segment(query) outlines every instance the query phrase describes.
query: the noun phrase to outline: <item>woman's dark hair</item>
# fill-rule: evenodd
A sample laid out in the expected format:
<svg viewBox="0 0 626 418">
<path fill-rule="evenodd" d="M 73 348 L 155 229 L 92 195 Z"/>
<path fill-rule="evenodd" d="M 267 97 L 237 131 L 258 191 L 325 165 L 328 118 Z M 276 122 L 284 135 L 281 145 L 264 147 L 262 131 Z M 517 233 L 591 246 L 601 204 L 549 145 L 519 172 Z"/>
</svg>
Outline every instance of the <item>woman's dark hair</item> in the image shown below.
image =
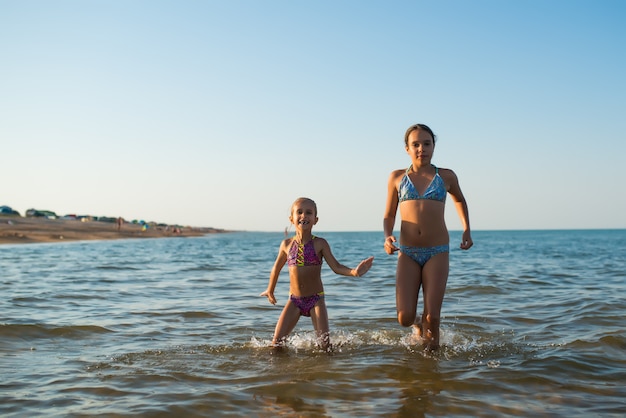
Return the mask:
<svg viewBox="0 0 626 418">
<path fill-rule="evenodd" d="M 436 137 L 432 130 L 426 125 L 424 124 L 417 124 L 410 126 L 407 130 L 405 134 L 405 146 L 409 147 L 408 146 L 408 138 L 411 132 L 415 130 L 421 130 L 425 131 L 431 135 L 433 139 L 433 143 L 436 143 Z"/>
</svg>

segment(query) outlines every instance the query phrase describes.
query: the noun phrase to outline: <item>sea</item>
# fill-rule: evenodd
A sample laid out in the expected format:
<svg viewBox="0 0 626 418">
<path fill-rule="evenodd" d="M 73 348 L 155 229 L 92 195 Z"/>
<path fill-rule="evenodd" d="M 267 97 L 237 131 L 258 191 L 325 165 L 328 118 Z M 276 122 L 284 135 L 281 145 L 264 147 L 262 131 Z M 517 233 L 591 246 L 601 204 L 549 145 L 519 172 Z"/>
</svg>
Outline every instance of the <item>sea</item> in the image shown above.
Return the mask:
<svg viewBox="0 0 626 418">
<path fill-rule="evenodd" d="M 351 267 L 372 254 L 375 258 L 372 269 L 361 279 L 335 275 L 325 264 L 322 271 L 334 350 L 329 354 L 317 348 L 311 320 L 302 316 L 282 353 L 269 349 L 273 331 L 288 295 L 289 281 L 285 267 L 276 287 L 277 306 L 258 295 L 265 290 L 283 232 L 234 232 L 191 238 L 139 239 L 10 245 L 0 245 L 0 417 L 15 417 L 557 417 L 623 417 L 626 413 L 626 230 L 541 230 L 537 231 L 473 231 L 474 247 L 468 251 L 459 250 L 460 232 L 451 231 L 450 274 L 441 317 L 441 350 L 425 351 L 410 329 L 397 324 L 395 305 L 395 256 L 384 253 L 382 232 L 314 232 L 327 239 L 337 260 Z"/>
</svg>

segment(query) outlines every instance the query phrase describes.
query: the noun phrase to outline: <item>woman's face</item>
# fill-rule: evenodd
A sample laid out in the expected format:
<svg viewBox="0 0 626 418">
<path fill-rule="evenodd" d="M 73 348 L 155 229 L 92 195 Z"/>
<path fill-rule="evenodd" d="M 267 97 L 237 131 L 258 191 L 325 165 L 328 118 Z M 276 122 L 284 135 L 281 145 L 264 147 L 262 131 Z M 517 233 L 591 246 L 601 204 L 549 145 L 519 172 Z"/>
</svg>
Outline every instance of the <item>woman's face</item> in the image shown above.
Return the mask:
<svg viewBox="0 0 626 418">
<path fill-rule="evenodd" d="M 414 161 L 421 163 L 429 163 L 433 155 L 435 143 L 430 133 L 419 129 L 417 130 L 413 130 L 409 135 L 406 148 L 407 153 L 411 158 Z"/>
</svg>

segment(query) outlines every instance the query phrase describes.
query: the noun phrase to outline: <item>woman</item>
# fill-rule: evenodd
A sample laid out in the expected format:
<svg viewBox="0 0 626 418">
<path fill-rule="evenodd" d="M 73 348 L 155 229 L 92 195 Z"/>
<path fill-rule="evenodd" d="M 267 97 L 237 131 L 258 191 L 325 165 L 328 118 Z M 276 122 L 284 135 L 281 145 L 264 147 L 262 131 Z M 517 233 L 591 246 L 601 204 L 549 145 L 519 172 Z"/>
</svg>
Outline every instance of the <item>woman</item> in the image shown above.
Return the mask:
<svg viewBox="0 0 626 418">
<path fill-rule="evenodd" d="M 456 175 L 452 170 L 435 167 L 431 162 L 434 152 L 436 136 L 427 125 L 417 124 L 408 128 L 405 135 L 405 149 L 411 160 L 411 165 L 406 169 L 395 170 L 391 173 L 388 183 L 388 192 L 384 218 L 385 250 L 389 255 L 399 251 L 396 275 L 396 300 L 398 321 L 403 326 L 414 326 L 417 334 L 423 338 L 427 349 L 436 350 L 439 346 L 439 332 L 440 316 L 449 270 L 449 236 L 444 217 L 446 195 L 450 194 L 454 202 L 463 227 L 463 233 L 460 248 L 467 251 L 473 244 L 471 237 L 468 209 Z M 393 233 L 398 206 L 400 210 L 401 222 L 399 248 L 394 245 L 397 241 Z M 424 310 L 422 317 L 416 320 L 416 312 L 420 287 L 423 287 Z"/>
</svg>

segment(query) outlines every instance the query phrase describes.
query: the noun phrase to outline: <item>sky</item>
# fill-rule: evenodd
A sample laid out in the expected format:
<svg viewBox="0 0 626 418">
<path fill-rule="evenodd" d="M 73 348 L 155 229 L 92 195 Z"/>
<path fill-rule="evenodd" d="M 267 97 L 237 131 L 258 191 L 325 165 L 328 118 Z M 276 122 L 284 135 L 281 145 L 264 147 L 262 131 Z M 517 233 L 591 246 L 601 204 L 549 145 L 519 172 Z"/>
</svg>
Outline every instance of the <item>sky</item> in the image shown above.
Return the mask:
<svg viewBox="0 0 626 418">
<path fill-rule="evenodd" d="M 626 228 L 626 25 L 626 2 L 620 0 L 328 1 L 130 1 L 0 0 L 0 203 L 23 213 L 32 208 L 64 214 L 84 214 L 247 231 L 282 231 L 288 224 L 290 205 L 303 195 L 318 202 L 318 231 L 381 231 L 389 173 L 410 164 L 404 145 L 404 131 L 414 123 L 427 123 L 438 136 L 433 163 L 455 171 L 468 204 L 472 230 Z M 445 217 L 450 231 L 462 228 L 450 198 Z"/>
</svg>

